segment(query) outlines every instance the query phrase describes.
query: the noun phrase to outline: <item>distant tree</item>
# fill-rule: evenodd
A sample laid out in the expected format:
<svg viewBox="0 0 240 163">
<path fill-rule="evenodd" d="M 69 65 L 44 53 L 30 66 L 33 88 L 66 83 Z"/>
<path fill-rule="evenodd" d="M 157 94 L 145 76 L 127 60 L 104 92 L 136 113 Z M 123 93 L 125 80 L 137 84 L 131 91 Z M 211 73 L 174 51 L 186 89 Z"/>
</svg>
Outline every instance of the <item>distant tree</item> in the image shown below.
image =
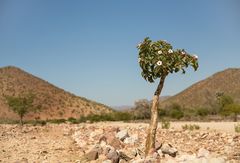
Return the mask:
<svg viewBox="0 0 240 163">
<path fill-rule="evenodd" d="M 149 111 L 150 106 L 150 102 L 146 99 L 140 99 L 142 100 L 135 101 L 135 108 L 133 109 L 134 113 L 134 118 L 137 119 L 149 119 L 150 117 L 150 109 Z"/>
<path fill-rule="evenodd" d="M 19 115 L 20 120 L 20 124 L 23 125 L 23 117 L 28 113 L 32 111 L 37 111 L 35 110 L 40 109 L 40 106 L 36 107 L 35 108 L 33 104 L 35 96 L 31 93 L 27 93 L 29 94 L 26 94 L 18 96 L 5 96 L 7 103 L 10 109 L 14 110 L 13 111 Z"/>
<path fill-rule="evenodd" d="M 228 116 L 232 114 L 234 115 L 234 121 L 237 121 L 237 117 L 240 113 L 240 104 L 235 103 L 232 97 L 228 95 L 226 95 L 223 93 L 217 93 L 216 95 L 220 109 L 220 113 L 225 116 Z"/>
<path fill-rule="evenodd" d="M 235 103 L 234 102 L 234 101 L 232 97 L 223 93 L 217 93 L 216 96 L 220 109 L 220 111 L 227 105 Z"/>
<path fill-rule="evenodd" d="M 208 115 L 209 114 L 209 110 L 206 108 L 197 108 L 196 110 L 196 114 L 199 116 L 204 117 Z"/>
<path fill-rule="evenodd" d="M 225 105 L 222 111 L 222 114 L 225 115 L 229 115 L 233 114 L 234 116 L 234 120 L 236 123 L 237 119 L 237 118 L 240 113 L 240 104 L 233 103 L 231 104 Z"/>
<path fill-rule="evenodd" d="M 184 118 L 184 114 L 180 105 L 176 103 L 174 103 L 170 106 L 169 110 L 169 114 L 171 118 L 177 119 L 181 119 L 183 116 Z"/>
<path fill-rule="evenodd" d="M 145 147 L 145 154 L 148 155 L 151 149 L 155 148 L 155 142 L 158 118 L 158 111 L 159 97 L 161 93 L 165 80 L 168 74 L 171 73 L 182 71 L 182 73 L 185 73 L 185 70 L 190 64 L 196 71 L 198 67 L 198 58 L 196 55 L 192 56 L 187 53 L 184 49 L 179 49 L 173 50 L 172 45 L 162 40 L 154 42 L 147 37 L 137 47 L 139 51 L 139 55 L 138 59 L 142 72 L 141 74 L 144 79 L 152 84 L 159 77 L 160 81 L 154 94 L 151 109 L 151 119 L 147 135 Z"/>
</svg>

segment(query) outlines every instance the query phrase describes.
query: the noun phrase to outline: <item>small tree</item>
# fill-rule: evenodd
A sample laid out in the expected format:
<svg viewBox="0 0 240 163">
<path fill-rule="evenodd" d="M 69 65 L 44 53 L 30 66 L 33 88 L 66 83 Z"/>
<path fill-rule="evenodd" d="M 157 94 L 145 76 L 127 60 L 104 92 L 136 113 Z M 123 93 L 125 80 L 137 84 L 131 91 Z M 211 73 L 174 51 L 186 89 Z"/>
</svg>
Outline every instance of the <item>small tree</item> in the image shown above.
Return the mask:
<svg viewBox="0 0 240 163">
<path fill-rule="evenodd" d="M 150 106 L 150 102 L 146 99 L 140 99 L 142 100 L 135 101 L 135 108 L 133 110 L 135 120 L 136 119 L 150 119 L 150 109 L 149 111 Z"/>
<path fill-rule="evenodd" d="M 20 124 L 23 125 L 23 117 L 28 113 L 32 111 L 34 111 L 34 107 L 33 105 L 34 99 L 34 95 L 30 93 L 28 93 L 28 94 L 15 97 L 13 96 L 6 96 L 6 100 L 8 105 L 13 111 L 19 115 L 20 119 Z"/>
<path fill-rule="evenodd" d="M 235 103 L 231 103 L 233 104 L 224 105 L 226 106 L 222 109 L 222 114 L 225 115 L 229 115 L 233 114 L 234 118 L 234 121 L 237 122 L 237 118 L 240 113 L 240 105 Z"/>
<path fill-rule="evenodd" d="M 219 105 L 220 109 L 221 112 L 222 110 L 225 106 L 226 106 L 230 104 L 233 104 L 234 102 L 233 98 L 231 96 L 227 95 L 226 95 L 223 93 L 217 93 L 216 95 L 217 101 Z"/>
<path fill-rule="evenodd" d="M 160 81 L 154 94 L 151 110 L 151 118 L 149 127 L 146 140 L 145 149 L 145 154 L 148 155 L 149 151 L 155 147 L 155 142 L 157 126 L 158 116 L 158 112 L 157 110 L 159 102 L 159 97 L 161 93 L 164 83 L 165 79 L 169 73 L 172 73 L 182 71 L 182 73 L 185 73 L 185 68 L 187 68 L 190 64 L 194 69 L 196 71 L 198 67 L 198 58 L 196 55 L 192 56 L 187 53 L 184 49 L 179 49 L 173 50 L 172 45 L 162 40 L 154 42 L 147 37 L 137 47 L 139 51 L 139 55 L 138 59 L 142 72 L 141 74 L 144 79 L 152 84 L 156 79 L 160 78 Z"/>
</svg>

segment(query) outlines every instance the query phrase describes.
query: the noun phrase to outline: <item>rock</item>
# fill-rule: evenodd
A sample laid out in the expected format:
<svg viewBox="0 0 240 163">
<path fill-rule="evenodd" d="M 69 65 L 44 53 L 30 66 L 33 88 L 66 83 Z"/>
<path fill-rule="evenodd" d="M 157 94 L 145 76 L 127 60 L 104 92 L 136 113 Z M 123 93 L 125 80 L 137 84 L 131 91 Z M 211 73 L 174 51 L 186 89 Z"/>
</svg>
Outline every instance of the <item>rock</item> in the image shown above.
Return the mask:
<svg viewBox="0 0 240 163">
<path fill-rule="evenodd" d="M 110 160 L 105 160 L 101 163 L 112 163 L 112 161 Z"/>
<path fill-rule="evenodd" d="M 233 142 L 233 138 L 231 138 L 226 141 L 230 144 Z"/>
<path fill-rule="evenodd" d="M 115 148 L 116 149 L 120 149 L 124 147 L 124 143 L 123 145 L 122 143 L 119 139 L 115 138 L 108 144 L 111 146 Z"/>
<path fill-rule="evenodd" d="M 85 158 L 89 161 L 95 160 L 98 159 L 98 151 L 94 150 L 91 150 L 91 151 L 86 154 L 85 153 Z"/>
<path fill-rule="evenodd" d="M 203 148 L 201 148 L 198 150 L 197 157 L 199 158 L 203 157 L 207 158 L 209 155 L 209 151 Z"/>
<path fill-rule="evenodd" d="M 108 154 L 107 153 L 107 158 L 113 162 L 111 163 L 119 163 L 120 158 L 118 152 L 115 150 L 110 150 Z"/>
<path fill-rule="evenodd" d="M 21 158 L 23 159 L 19 162 L 22 163 L 28 163 L 28 159 L 26 158 Z"/>
<path fill-rule="evenodd" d="M 124 139 L 124 143 L 129 144 L 135 144 L 136 143 L 138 139 L 138 135 L 134 134 L 136 135 L 133 135 Z"/>
<path fill-rule="evenodd" d="M 107 145 L 106 141 L 101 141 L 100 144 L 101 147 L 103 147 Z"/>
<path fill-rule="evenodd" d="M 173 157 L 176 157 L 177 152 L 178 152 L 176 148 L 174 148 L 169 144 L 163 144 L 161 148 L 161 150 L 163 154 L 167 154 Z"/>
<path fill-rule="evenodd" d="M 129 157 L 131 159 L 135 158 L 137 155 L 137 149 L 125 149 L 121 151 L 120 150 L 120 154 L 122 152 L 123 153 Z"/>
<path fill-rule="evenodd" d="M 160 154 L 159 156 L 158 152 L 154 152 L 152 155 L 153 158 L 155 159 L 159 159 L 160 158 Z"/>
<path fill-rule="evenodd" d="M 156 142 L 155 145 L 155 150 L 157 151 L 162 147 L 162 143 Z"/>
<path fill-rule="evenodd" d="M 100 138 L 101 141 L 107 141 L 105 142 L 109 144 L 113 139 L 117 139 L 116 138 L 114 133 L 107 133 L 104 135 L 105 136 L 101 138 L 103 139 Z"/>
<path fill-rule="evenodd" d="M 144 154 L 143 149 L 137 148 L 137 156 L 138 154 L 141 158 L 144 157 L 145 153 Z"/>
<path fill-rule="evenodd" d="M 128 130 L 123 130 L 119 132 L 116 134 L 116 136 L 117 138 L 122 141 L 126 138 L 129 137 L 128 132 Z"/>
<path fill-rule="evenodd" d="M 165 155 L 163 154 L 161 149 L 160 149 L 158 150 L 157 151 L 158 155 L 161 157 L 163 157 Z"/>
<path fill-rule="evenodd" d="M 128 163 L 128 162 L 122 159 L 118 162 L 121 163 Z"/>
<path fill-rule="evenodd" d="M 108 154 L 110 150 L 114 150 L 115 149 L 111 146 L 107 146 L 109 145 L 103 147 L 103 152 L 102 153 L 103 155 L 107 155 Z"/>
<path fill-rule="evenodd" d="M 107 142 L 107 137 L 103 135 L 103 137 L 102 135 L 99 139 L 99 143 L 103 142 Z"/>
<path fill-rule="evenodd" d="M 127 161 L 129 161 L 133 158 L 131 158 L 125 154 L 125 153 L 120 151 L 119 154 L 120 159 Z"/>
<path fill-rule="evenodd" d="M 144 161 L 144 163 L 158 163 L 159 161 L 151 156 L 147 156 Z"/>
<path fill-rule="evenodd" d="M 45 155 L 49 153 L 46 151 L 41 151 L 40 154 Z"/>
<path fill-rule="evenodd" d="M 140 159 L 132 161 L 132 163 L 144 163 L 145 160 L 143 159 Z"/>
</svg>

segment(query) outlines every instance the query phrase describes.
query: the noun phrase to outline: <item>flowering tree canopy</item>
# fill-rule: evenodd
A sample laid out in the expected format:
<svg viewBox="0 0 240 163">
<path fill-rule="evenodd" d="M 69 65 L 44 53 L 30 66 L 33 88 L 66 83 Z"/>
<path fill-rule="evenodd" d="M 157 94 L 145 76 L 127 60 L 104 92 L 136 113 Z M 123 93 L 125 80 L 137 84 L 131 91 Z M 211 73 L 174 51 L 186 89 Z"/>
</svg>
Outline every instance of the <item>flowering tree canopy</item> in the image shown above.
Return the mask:
<svg viewBox="0 0 240 163">
<path fill-rule="evenodd" d="M 194 69 L 196 71 L 198 67 L 198 56 L 194 55 L 193 56 L 188 53 L 183 49 L 178 49 L 174 50 L 171 44 L 161 40 L 154 42 L 147 37 L 147 38 L 136 47 L 139 49 L 139 62 L 140 66 L 142 69 L 142 73 L 141 73 L 144 79 L 150 82 L 154 82 L 154 80 L 163 76 L 167 76 L 170 73 L 181 71 L 185 74 L 185 68 L 187 68 L 190 64 Z"/>
<path fill-rule="evenodd" d="M 147 136 L 146 138 L 145 151 L 146 156 L 151 150 L 155 148 L 156 131 L 158 123 L 157 124 L 158 114 L 157 109 L 158 107 L 159 99 L 164 83 L 165 79 L 168 74 L 181 71 L 185 74 L 185 70 L 189 65 L 193 67 L 195 71 L 198 69 L 198 58 L 195 54 L 193 56 L 189 54 L 183 49 L 178 49 L 174 50 L 171 44 L 167 43 L 168 42 L 162 40 L 154 42 L 147 37 L 144 41 L 137 46 L 139 53 L 139 63 L 142 70 L 142 75 L 144 79 L 152 83 L 158 78 L 161 78 L 154 95 L 152 102 L 151 113 L 151 118 Z"/>
</svg>

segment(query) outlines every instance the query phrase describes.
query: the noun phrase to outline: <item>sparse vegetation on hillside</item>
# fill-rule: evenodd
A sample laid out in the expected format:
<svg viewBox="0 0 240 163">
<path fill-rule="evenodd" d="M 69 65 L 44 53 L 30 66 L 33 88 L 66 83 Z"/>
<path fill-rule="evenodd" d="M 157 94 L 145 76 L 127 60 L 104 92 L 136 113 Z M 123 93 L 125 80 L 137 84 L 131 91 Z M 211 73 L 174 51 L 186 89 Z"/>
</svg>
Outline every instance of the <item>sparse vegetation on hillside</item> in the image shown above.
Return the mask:
<svg viewBox="0 0 240 163">
<path fill-rule="evenodd" d="M 164 101 L 160 104 L 163 108 L 173 103 L 177 103 L 181 105 L 182 107 L 187 108 L 207 108 L 212 109 L 211 112 L 215 113 L 219 111 L 213 109 L 217 109 L 217 103 L 216 94 L 221 93 L 219 94 L 223 93 L 233 98 L 235 102 L 236 103 L 240 103 L 240 68 L 230 68 L 223 71 L 217 73 L 205 79 L 194 84 L 188 88 L 174 96 L 171 97 Z"/>
<path fill-rule="evenodd" d="M 39 114 L 32 113 L 25 116 L 25 120 L 33 120 L 37 117 L 40 117 L 40 119 L 56 119 L 72 117 L 77 118 L 81 116 L 81 115 L 86 116 L 90 114 L 97 114 L 108 113 L 113 112 L 111 108 L 102 104 L 89 100 L 85 98 L 76 96 L 57 87 L 51 84 L 50 83 L 32 75 L 18 68 L 11 66 L 7 66 L 9 67 L 0 68 L 0 118 L 9 119 L 16 119 L 16 116 L 8 109 L 8 105 L 4 104 L 4 96 L 18 96 L 25 93 L 30 92 L 36 94 L 35 103 L 40 105 L 41 103 L 42 108 L 42 112 L 38 113 Z"/>
<path fill-rule="evenodd" d="M 19 115 L 20 120 L 20 124 L 23 125 L 23 117 L 30 112 L 37 111 L 35 110 L 40 110 L 41 106 L 34 106 L 34 95 L 30 93 L 22 95 L 16 97 L 12 96 L 5 96 L 6 100 L 7 103 L 12 110 Z"/>
</svg>

